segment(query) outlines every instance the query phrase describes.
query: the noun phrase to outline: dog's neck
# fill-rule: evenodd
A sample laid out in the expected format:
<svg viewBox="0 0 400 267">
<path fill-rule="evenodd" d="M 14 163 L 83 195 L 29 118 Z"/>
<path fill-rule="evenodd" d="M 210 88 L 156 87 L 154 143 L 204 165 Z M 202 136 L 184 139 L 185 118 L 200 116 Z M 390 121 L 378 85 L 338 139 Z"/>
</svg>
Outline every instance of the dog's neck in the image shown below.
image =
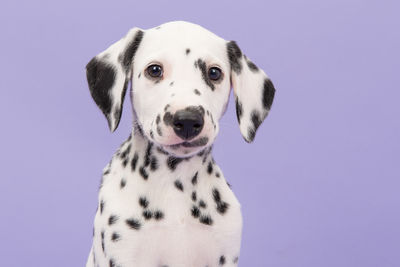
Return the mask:
<svg viewBox="0 0 400 267">
<path fill-rule="evenodd" d="M 129 137 L 121 146 L 116 156 L 120 157 L 126 168 L 130 167 L 133 171 L 137 171 L 146 181 L 152 172 L 157 171 L 157 169 L 165 165 L 172 173 L 185 175 L 193 173 L 193 174 L 202 169 L 210 169 L 214 165 L 214 161 L 212 157 L 212 146 L 206 148 L 194 155 L 184 158 L 177 157 L 165 151 L 160 147 L 146 137 L 141 130 L 135 127 Z"/>
</svg>

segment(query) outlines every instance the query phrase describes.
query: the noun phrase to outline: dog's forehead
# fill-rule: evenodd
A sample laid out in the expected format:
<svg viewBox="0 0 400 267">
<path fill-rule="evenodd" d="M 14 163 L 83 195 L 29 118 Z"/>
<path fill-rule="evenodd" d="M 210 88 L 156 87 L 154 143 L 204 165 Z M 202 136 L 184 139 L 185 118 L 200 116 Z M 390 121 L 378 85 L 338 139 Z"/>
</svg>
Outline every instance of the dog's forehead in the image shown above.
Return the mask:
<svg viewBox="0 0 400 267">
<path fill-rule="evenodd" d="M 198 25 L 182 21 L 177 21 L 164 24 L 154 28 L 146 30 L 142 48 L 144 53 L 156 53 L 164 50 L 180 52 L 186 52 L 198 54 L 201 53 L 209 53 L 217 56 L 226 54 L 226 41 L 220 37 L 204 28 Z"/>
</svg>

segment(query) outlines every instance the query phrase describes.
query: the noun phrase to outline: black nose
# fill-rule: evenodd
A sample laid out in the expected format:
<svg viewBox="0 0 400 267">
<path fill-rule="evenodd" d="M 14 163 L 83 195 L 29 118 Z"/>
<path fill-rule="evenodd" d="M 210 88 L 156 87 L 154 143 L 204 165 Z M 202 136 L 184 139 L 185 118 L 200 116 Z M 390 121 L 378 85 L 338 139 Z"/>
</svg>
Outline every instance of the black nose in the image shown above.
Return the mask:
<svg viewBox="0 0 400 267">
<path fill-rule="evenodd" d="M 202 112 L 195 108 L 185 108 L 187 109 L 177 111 L 173 118 L 173 127 L 174 131 L 177 135 L 183 139 L 188 140 L 193 138 L 199 134 L 203 128 L 204 122 L 203 116 Z"/>
</svg>

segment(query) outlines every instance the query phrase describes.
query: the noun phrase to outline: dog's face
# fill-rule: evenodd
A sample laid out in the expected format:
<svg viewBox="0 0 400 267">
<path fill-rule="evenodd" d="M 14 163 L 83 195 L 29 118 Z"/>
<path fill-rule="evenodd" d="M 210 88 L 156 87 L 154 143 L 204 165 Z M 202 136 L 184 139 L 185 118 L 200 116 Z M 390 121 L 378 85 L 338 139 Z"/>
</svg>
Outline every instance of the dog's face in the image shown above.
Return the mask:
<svg viewBox="0 0 400 267">
<path fill-rule="evenodd" d="M 275 90 L 271 82 L 264 72 L 256 67 L 241 51 L 234 41 L 228 42 L 212 33 L 197 25 L 185 22 L 171 22 L 146 31 L 136 28 L 132 29 L 125 37 L 91 60 L 87 66 L 87 76 L 91 93 L 95 101 L 106 116 L 111 130 L 114 131 L 118 125 L 122 110 L 122 104 L 128 83 L 131 79 L 132 89 L 130 93 L 136 124 L 144 136 L 169 153 L 179 157 L 186 157 L 197 153 L 213 143 L 219 129 L 218 122 L 226 109 L 231 86 L 235 89 L 236 109 L 241 131 L 246 141 L 251 142 L 254 138 L 256 130 L 266 116 L 271 106 Z"/>
</svg>

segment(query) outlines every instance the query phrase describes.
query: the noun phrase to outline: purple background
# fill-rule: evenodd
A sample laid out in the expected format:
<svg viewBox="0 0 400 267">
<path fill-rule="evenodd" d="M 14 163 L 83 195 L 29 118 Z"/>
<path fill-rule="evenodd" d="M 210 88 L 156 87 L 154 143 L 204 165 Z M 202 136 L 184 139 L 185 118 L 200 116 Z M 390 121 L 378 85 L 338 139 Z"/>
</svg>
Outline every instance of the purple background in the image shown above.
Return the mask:
<svg viewBox="0 0 400 267">
<path fill-rule="evenodd" d="M 127 137 L 131 127 L 130 103 L 126 102 L 120 127 L 115 134 L 109 134 L 105 119 L 90 97 L 85 78 L 84 67 L 90 58 L 124 35 L 133 26 L 149 28 L 170 20 L 187 20 L 202 25 L 226 39 L 236 40 L 247 55 L 270 75 L 277 88 L 276 98 L 270 115 L 260 129 L 253 145 L 246 144 L 240 135 L 232 102 L 221 124 L 222 128 L 214 150 L 215 158 L 242 204 L 244 227 L 240 266 L 309 267 L 400 266 L 400 110 L 399 5 L 393 1 L 258 1 L 195 1 L 140 1 L 110 2 L 73 0 L 56 3 L 52 1 L 2 1 L 0 8 L 1 61 L 0 66 L 1 161 L 0 202 L 0 250 L 2 266 L 84 266 L 91 244 L 92 226 L 101 171 L 121 142 Z"/>
</svg>

